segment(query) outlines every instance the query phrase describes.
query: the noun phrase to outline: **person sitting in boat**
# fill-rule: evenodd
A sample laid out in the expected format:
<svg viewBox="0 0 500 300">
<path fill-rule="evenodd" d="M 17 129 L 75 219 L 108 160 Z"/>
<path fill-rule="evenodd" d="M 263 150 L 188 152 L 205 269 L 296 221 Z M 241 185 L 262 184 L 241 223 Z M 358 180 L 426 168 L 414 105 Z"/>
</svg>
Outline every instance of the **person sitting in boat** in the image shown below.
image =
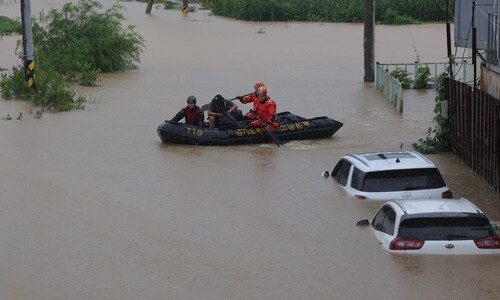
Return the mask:
<svg viewBox="0 0 500 300">
<path fill-rule="evenodd" d="M 208 108 L 207 112 L 209 120 L 209 128 L 214 128 L 219 127 L 220 118 L 224 115 L 222 114 L 226 112 L 232 115 L 234 113 L 235 113 L 238 107 L 235 103 L 225 99 L 220 95 L 218 93 L 212 100 Z"/>
<path fill-rule="evenodd" d="M 200 107 L 196 105 L 197 100 L 195 96 L 189 96 L 187 99 L 187 106 L 181 109 L 171 120 L 172 121 L 179 122 L 183 117 L 185 120 L 185 124 L 193 125 L 198 127 L 203 128 L 204 124 L 204 112 Z"/>
<path fill-rule="evenodd" d="M 259 100 L 259 103 L 257 107 L 255 120 L 250 123 L 252 126 L 256 127 L 265 126 L 269 131 L 273 132 L 277 129 L 279 125 L 277 121 L 276 108 L 276 104 L 267 94 L 267 90 L 265 86 L 260 86 L 257 91 L 257 96 Z"/>
<path fill-rule="evenodd" d="M 255 120 L 256 118 L 256 112 L 258 109 L 259 104 L 260 106 L 260 101 L 257 95 L 257 92 L 260 87 L 265 87 L 264 83 L 260 81 L 259 81 L 254 84 L 254 88 L 255 92 L 247 96 L 240 96 L 236 97 L 241 103 L 245 104 L 249 103 L 253 103 L 253 109 L 251 109 L 248 113 L 243 116 L 243 120 Z"/>
</svg>

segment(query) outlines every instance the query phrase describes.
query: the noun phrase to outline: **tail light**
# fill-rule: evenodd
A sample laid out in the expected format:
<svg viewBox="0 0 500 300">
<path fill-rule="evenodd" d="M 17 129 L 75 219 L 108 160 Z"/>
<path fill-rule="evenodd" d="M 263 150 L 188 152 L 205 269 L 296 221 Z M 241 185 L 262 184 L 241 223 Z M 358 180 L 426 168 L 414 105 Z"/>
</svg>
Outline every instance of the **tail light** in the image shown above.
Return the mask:
<svg viewBox="0 0 500 300">
<path fill-rule="evenodd" d="M 478 248 L 483 249 L 500 249 L 500 238 L 496 236 L 489 236 L 491 237 L 487 237 L 474 240 L 475 243 Z"/>
<path fill-rule="evenodd" d="M 421 249 L 425 242 L 426 241 L 415 239 L 406 238 L 400 237 L 396 237 L 390 244 L 389 250 L 416 250 Z"/>
<path fill-rule="evenodd" d="M 453 195 L 451 191 L 449 190 L 446 191 L 442 193 L 442 198 L 445 199 L 453 199 Z"/>
<path fill-rule="evenodd" d="M 357 199 L 365 200 L 366 198 L 366 197 L 362 195 L 357 195 L 357 194 L 353 196 Z"/>
</svg>

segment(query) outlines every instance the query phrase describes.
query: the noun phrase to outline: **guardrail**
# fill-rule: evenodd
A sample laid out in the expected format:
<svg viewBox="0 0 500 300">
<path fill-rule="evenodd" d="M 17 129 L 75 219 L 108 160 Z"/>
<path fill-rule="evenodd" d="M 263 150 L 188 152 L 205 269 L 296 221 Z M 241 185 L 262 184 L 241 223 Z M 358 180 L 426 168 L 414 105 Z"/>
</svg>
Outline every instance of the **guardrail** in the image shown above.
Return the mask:
<svg viewBox="0 0 500 300">
<path fill-rule="evenodd" d="M 395 106 L 398 112 L 402 113 L 404 100 L 403 99 L 403 89 L 400 82 L 389 73 L 397 69 L 402 69 L 411 74 L 413 74 L 413 81 L 416 82 L 418 73 L 417 70 L 423 66 L 429 67 L 430 72 L 429 83 L 432 85 L 441 74 L 445 73 L 449 66 L 449 62 L 440 62 L 424 63 L 420 62 L 408 63 L 401 63 L 381 64 L 377 61 L 376 66 L 376 88 L 382 91 L 387 100 Z M 462 82 L 467 82 L 467 72 L 468 64 L 466 60 L 463 61 L 452 66 L 454 76 L 455 80 Z"/>
<path fill-rule="evenodd" d="M 449 62 L 436 62 L 424 63 L 419 61 L 412 63 L 399 63 L 381 64 L 377 62 L 377 66 L 381 66 L 390 73 L 396 69 L 403 69 L 409 73 L 413 75 L 413 80 L 416 81 L 418 73 L 418 68 L 424 66 L 429 67 L 430 71 L 430 80 L 432 81 L 436 79 L 439 75 L 446 72 L 446 70 L 449 66 Z M 467 75 L 468 63 L 466 59 L 461 62 L 457 63 L 452 66 L 454 76 L 453 76 L 455 80 L 462 82 L 467 82 Z"/>
<path fill-rule="evenodd" d="M 376 88 L 382 91 L 387 100 L 393 104 L 396 108 L 398 112 L 403 113 L 403 89 L 401 84 L 395 77 L 391 76 L 389 71 L 387 70 L 381 65 L 377 63 L 376 72 Z"/>
</svg>

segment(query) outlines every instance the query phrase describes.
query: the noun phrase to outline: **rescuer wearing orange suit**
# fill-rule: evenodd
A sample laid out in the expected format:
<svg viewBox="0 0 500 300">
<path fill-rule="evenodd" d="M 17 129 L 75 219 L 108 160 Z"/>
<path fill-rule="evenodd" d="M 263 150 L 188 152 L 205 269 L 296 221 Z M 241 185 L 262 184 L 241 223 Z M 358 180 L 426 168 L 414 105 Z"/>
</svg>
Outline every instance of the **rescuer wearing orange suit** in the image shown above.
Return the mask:
<svg viewBox="0 0 500 300">
<path fill-rule="evenodd" d="M 276 121 L 277 117 L 276 112 L 276 103 L 267 95 L 267 91 L 266 87 L 262 86 L 257 89 L 257 97 L 259 102 L 256 111 L 256 116 L 255 120 L 250 123 L 252 126 L 256 127 L 265 126 L 269 131 L 274 132 L 280 124 Z"/>
<path fill-rule="evenodd" d="M 257 95 L 258 89 L 261 87 L 265 87 L 265 83 L 259 81 L 254 84 L 254 86 L 255 92 L 247 96 L 240 96 L 235 98 L 239 100 L 240 100 L 241 103 L 245 104 L 249 103 L 253 103 L 253 109 L 252 109 L 244 116 L 244 120 L 250 120 L 248 119 L 254 120 L 256 117 L 256 112 L 260 103 L 259 99 Z"/>
</svg>

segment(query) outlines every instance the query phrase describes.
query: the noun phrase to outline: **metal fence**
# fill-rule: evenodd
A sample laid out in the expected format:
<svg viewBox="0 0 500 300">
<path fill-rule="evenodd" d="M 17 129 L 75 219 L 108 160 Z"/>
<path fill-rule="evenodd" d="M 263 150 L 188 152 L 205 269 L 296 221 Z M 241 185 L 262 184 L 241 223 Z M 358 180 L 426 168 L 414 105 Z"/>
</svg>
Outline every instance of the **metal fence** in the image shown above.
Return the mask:
<svg viewBox="0 0 500 300">
<path fill-rule="evenodd" d="M 395 106 L 398 112 L 403 113 L 403 89 L 401 83 L 394 77 L 390 75 L 390 72 L 381 65 L 377 63 L 376 72 L 376 89 L 381 90 L 387 100 Z"/>
<path fill-rule="evenodd" d="M 485 92 L 450 78 L 446 78 L 445 83 L 446 99 L 448 99 L 448 115 L 451 123 L 452 133 L 452 143 L 455 154 L 460 158 L 472 169 L 481 176 L 496 189 L 500 193 L 500 101 Z"/>
<path fill-rule="evenodd" d="M 420 67 L 429 67 L 430 73 L 429 79 L 431 82 L 437 79 L 441 74 L 446 73 L 449 66 L 449 62 L 430 62 L 424 63 L 419 61 L 412 63 L 399 63 L 381 64 L 377 63 L 377 67 L 379 65 L 389 72 L 389 73 L 397 69 L 401 69 L 413 75 L 413 81 L 415 82 L 417 79 L 418 72 L 417 72 Z M 469 65 L 466 59 L 460 62 L 452 65 L 454 79 L 463 82 L 467 82 L 467 70 Z"/>
<path fill-rule="evenodd" d="M 392 76 L 390 73 L 397 69 L 405 70 L 408 73 L 413 75 L 413 82 L 417 82 L 418 70 L 421 67 L 429 67 L 430 75 L 428 84 L 433 85 L 438 77 L 442 74 L 446 72 L 449 66 L 449 62 L 440 62 L 424 63 L 420 62 L 408 63 L 399 63 L 381 64 L 377 61 L 376 66 L 376 88 L 382 92 L 387 100 L 395 106 L 398 112 L 403 113 L 403 107 L 404 100 L 403 98 L 404 90 L 399 80 Z M 452 66 L 454 78 L 462 82 L 467 82 L 467 72 L 468 64 L 466 60 Z"/>
</svg>

